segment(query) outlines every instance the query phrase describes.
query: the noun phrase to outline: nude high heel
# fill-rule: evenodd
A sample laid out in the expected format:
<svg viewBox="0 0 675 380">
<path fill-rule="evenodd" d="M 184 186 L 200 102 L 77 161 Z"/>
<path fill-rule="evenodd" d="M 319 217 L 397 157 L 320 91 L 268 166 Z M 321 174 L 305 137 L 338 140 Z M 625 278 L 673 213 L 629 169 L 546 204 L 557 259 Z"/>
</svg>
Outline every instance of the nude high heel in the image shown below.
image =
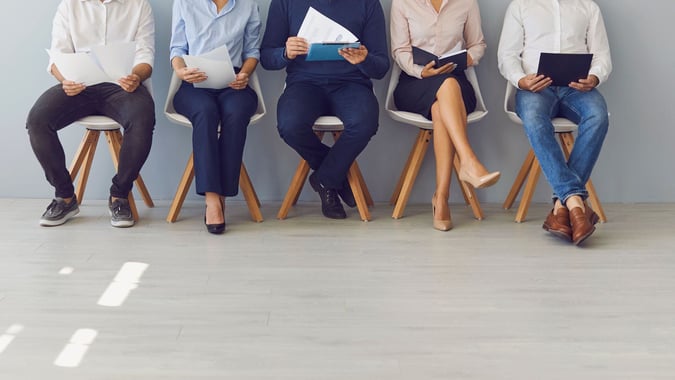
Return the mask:
<svg viewBox="0 0 675 380">
<path fill-rule="evenodd" d="M 443 220 L 439 220 L 435 219 L 435 213 L 436 207 L 435 209 L 436 201 L 436 195 L 434 192 L 434 194 L 431 201 L 432 205 L 432 215 L 433 227 L 438 230 L 443 231 L 449 231 L 453 227 L 451 219 Z"/>
<path fill-rule="evenodd" d="M 500 176 L 500 172 L 498 171 L 486 174 L 486 175 L 478 177 L 471 175 L 466 171 L 460 168 L 459 176 L 460 180 L 469 184 L 475 188 L 483 188 L 488 187 L 494 184 L 499 180 Z"/>
</svg>

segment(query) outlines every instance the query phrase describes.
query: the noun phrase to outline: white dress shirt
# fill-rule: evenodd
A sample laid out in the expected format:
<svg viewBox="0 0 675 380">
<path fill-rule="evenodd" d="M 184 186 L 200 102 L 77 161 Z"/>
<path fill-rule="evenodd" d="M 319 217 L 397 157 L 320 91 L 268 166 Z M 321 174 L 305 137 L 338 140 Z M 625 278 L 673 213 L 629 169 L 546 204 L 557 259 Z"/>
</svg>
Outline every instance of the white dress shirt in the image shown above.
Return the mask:
<svg viewBox="0 0 675 380">
<path fill-rule="evenodd" d="M 62 0 L 58 7 L 53 23 L 51 49 L 62 53 L 89 52 L 92 46 L 96 46 L 119 42 L 136 42 L 136 51 L 134 66 L 143 63 L 153 66 L 155 49 L 154 42 L 154 35 L 155 31 L 152 10 L 147 0 L 106 0 L 102 2 L 98 0 Z M 48 72 L 53 62 L 49 61 Z"/>
<path fill-rule="evenodd" d="M 593 53 L 593 58 L 589 74 L 595 75 L 602 84 L 608 77 L 612 69 L 609 45 L 603 19 L 598 5 L 593 0 L 513 0 L 506 12 L 498 50 L 498 63 L 501 74 L 515 86 L 518 87 L 518 81 L 528 74 L 537 73 L 540 52 L 559 53 Z"/>
</svg>

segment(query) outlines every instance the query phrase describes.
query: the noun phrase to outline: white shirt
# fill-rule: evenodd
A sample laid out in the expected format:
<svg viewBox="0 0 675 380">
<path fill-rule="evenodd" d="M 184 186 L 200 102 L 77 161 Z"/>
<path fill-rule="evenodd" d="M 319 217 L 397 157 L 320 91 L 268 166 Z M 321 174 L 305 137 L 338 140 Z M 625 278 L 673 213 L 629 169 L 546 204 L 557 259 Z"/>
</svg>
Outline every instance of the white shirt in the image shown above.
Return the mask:
<svg viewBox="0 0 675 380">
<path fill-rule="evenodd" d="M 147 0 L 106 0 L 102 2 L 98 0 L 62 0 L 58 7 L 53 23 L 51 49 L 65 53 L 88 52 L 92 46 L 104 45 L 117 42 L 136 42 L 136 52 L 134 66 L 143 63 L 153 66 L 155 49 L 154 42 L 154 20 L 151 8 Z M 53 62 L 49 61 L 48 72 Z"/>
<path fill-rule="evenodd" d="M 537 73 L 540 52 L 559 53 L 593 53 L 593 58 L 589 74 L 597 76 L 601 84 L 607 79 L 612 69 L 609 45 L 603 19 L 598 5 L 593 0 L 513 0 L 506 11 L 498 52 L 498 63 L 501 74 L 515 86 L 518 87 L 518 81 L 528 74 Z"/>
</svg>

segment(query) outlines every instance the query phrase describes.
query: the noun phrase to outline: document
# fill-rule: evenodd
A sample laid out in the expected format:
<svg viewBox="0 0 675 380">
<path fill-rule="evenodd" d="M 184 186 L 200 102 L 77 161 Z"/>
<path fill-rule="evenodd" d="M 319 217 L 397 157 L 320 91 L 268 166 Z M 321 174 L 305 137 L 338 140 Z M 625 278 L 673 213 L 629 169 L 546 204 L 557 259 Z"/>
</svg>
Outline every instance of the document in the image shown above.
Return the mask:
<svg viewBox="0 0 675 380">
<path fill-rule="evenodd" d="M 311 61 L 341 60 L 345 59 L 338 54 L 339 50 L 345 48 L 356 48 L 360 47 L 357 37 L 347 29 L 333 20 L 322 14 L 312 7 L 310 7 L 302 23 L 297 36 L 304 38 L 310 43 L 309 51 L 306 60 Z"/>
<path fill-rule="evenodd" d="M 560 53 L 541 53 L 537 73 L 539 75 L 544 75 L 551 78 L 553 82 L 552 86 L 567 86 L 572 82 L 577 82 L 578 80 L 587 78 L 591 65 L 593 54 L 587 53 L 578 54 Z"/>
<path fill-rule="evenodd" d="M 461 49 L 461 42 L 450 51 L 449 53 L 439 56 L 422 49 L 412 46 L 413 63 L 418 65 L 425 66 L 432 61 L 436 62 L 434 68 L 438 68 L 449 63 L 454 63 L 456 66 L 455 70 L 466 70 L 467 66 L 467 49 Z"/>
<path fill-rule="evenodd" d="M 228 51 L 227 46 L 222 46 L 202 55 L 196 56 L 186 55 L 182 57 L 189 68 L 199 68 L 199 70 L 205 72 L 208 78 L 202 82 L 193 84 L 195 88 L 224 89 L 236 79 L 233 65 Z"/>
<path fill-rule="evenodd" d="M 136 46 L 135 42 L 128 43 L 119 43 L 92 47 L 90 52 L 66 53 L 47 50 L 52 60 L 65 79 L 84 84 L 88 86 L 106 82 L 118 84 L 119 79 L 132 73 Z"/>
</svg>

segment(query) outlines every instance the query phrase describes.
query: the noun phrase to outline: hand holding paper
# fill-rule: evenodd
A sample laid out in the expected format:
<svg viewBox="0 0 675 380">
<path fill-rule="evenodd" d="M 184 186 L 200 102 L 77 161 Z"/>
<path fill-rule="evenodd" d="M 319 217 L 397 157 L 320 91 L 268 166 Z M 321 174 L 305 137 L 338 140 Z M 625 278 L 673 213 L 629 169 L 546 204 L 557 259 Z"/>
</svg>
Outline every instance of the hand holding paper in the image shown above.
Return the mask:
<svg viewBox="0 0 675 380">
<path fill-rule="evenodd" d="M 54 64 L 65 79 L 71 81 L 84 84 L 88 86 L 106 82 L 119 84 L 118 80 L 131 74 L 135 55 L 135 42 L 111 44 L 108 45 L 92 47 L 91 52 L 67 53 L 47 50 Z"/>
<path fill-rule="evenodd" d="M 229 86 L 236 79 L 233 67 L 227 46 L 223 46 L 200 56 L 194 56 L 186 55 L 182 57 L 189 68 L 198 68 L 201 72 L 205 73 L 206 78 L 202 81 L 198 82 L 193 82 L 195 88 L 201 88 L 222 89 Z"/>
<path fill-rule="evenodd" d="M 354 64 L 362 62 L 367 54 L 367 49 L 361 49 L 357 37 L 344 27 L 319 12 L 315 8 L 310 7 L 300 28 L 297 36 L 304 39 L 310 44 L 307 53 L 306 61 L 315 61 L 338 60 L 345 59 Z M 352 48 L 350 51 L 343 50 Z M 358 48 L 360 51 L 353 51 Z"/>
</svg>

